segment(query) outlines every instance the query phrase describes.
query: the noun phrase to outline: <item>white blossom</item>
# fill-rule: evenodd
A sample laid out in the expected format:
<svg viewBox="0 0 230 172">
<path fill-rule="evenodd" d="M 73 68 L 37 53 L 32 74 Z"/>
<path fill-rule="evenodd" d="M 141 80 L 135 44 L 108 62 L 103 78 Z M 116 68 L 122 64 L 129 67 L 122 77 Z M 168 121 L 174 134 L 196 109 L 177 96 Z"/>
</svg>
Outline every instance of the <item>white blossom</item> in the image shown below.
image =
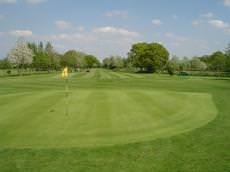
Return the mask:
<svg viewBox="0 0 230 172">
<path fill-rule="evenodd" d="M 13 64 L 18 65 L 16 66 L 24 65 L 28 65 L 32 63 L 33 59 L 33 54 L 32 50 L 28 47 L 27 43 L 23 42 L 18 42 L 15 48 L 11 50 L 8 56 L 8 60 Z"/>
</svg>

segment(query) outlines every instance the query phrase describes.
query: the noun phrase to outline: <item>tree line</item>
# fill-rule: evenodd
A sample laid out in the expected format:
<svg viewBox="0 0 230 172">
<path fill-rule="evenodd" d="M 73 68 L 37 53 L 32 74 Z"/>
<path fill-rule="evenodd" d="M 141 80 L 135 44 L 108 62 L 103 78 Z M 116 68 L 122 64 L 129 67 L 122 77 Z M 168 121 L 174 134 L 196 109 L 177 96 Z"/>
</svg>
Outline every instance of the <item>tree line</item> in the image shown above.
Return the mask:
<svg viewBox="0 0 230 172">
<path fill-rule="evenodd" d="M 215 52 L 210 55 L 199 56 L 191 57 L 179 57 L 174 55 L 170 60 L 169 56 L 169 52 L 163 45 L 156 43 L 138 43 L 133 45 L 129 53 L 127 58 L 123 58 L 114 56 L 107 58 L 103 60 L 103 66 L 110 69 L 121 68 L 134 68 L 137 70 L 135 71 L 151 73 L 156 72 L 167 72 L 172 75 L 177 72 L 190 71 L 201 71 L 224 72 L 230 72 L 230 43 L 224 52 L 220 51 Z"/>
<path fill-rule="evenodd" d="M 74 50 L 70 50 L 62 54 L 55 52 L 54 48 L 50 42 L 46 42 L 45 46 L 43 42 L 37 43 L 39 44 L 29 42 L 21 41 L 21 40 L 16 43 L 16 46 L 12 49 L 10 51 L 5 59 L 0 60 L 0 69 L 17 69 L 19 73 L 26 69 L 32 69 L 36 71 L 47 71 L 60 70 L 67 65 L 72 70 L 76 70 L 80 68 L 85 68 L 100 67 L 100 62 L 97 57 L 86 53 L 80 52 Z"/>
<path fill-rule="evenodd" d="M 222 72 L 230 72 L 230 44 L 229 44 L 225 52 L 218 51 L 211 54 L 212 55 L 197 56 L 190 58 L 186 57 L 180 58 L 176 56 L 173 56 L 172 59 L 169 60 L 168 64 L 168 68 L 170 68 L 171 72 L 186 71 L 203 71 Z"/>
<path fill-rule="evenodd" d="M 29 42 L 22 41 L 18 41 L 15 47 L 11 49 L 6 58 L 0 61 L 0 69 L 10 69 L 14 68 L 20 71 L 24 69 L 31 69 L 37 71 L 46 71 L 59 70 L 66 66 L 68 66 L 71 70 L 75 70 L 83 68 L 92 68 L 103 67 L 109 69 L 123 69 L 134 70 L 138 72 L 147 72 L 149 73 L 166 71 L 170 74 L 173 74 L 177 72 L 188 71 L 202 71 L 225 72 L 230 72 L 230 43 L 227 47 L 225 52 L 217 51 L 210 55 L 198 56 L 190 58 L 188 57 L 181 57 L 174 56 L 170 59 L 170 55 L 168 50 L 161 44 L 157 43 L 145 43 L 145 42 L 133 44 L 126 58 L 118 56 L 111 56 L 106 58 L 101 62 L 96 56 L 73 50 L 69 50 L 63 54 L 57 53 L 50 42 L 45 43 L 41 42 L 37 44 Z"/>
</svg>

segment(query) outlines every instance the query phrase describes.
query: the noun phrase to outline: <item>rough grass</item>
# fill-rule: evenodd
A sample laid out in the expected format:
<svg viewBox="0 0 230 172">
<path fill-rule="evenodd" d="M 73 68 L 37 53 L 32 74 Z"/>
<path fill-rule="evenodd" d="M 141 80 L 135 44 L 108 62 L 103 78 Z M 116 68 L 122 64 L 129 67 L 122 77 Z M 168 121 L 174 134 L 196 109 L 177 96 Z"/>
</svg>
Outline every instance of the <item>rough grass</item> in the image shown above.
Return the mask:
<svg viewBox="0 0 230 172">
<path fill-rule="evenodd" d="M 69 100 L 69 115 L 65 116 L 63 105 L 65 101 L 63 92 L 64 84 L 56 74 L 46 75 L 4 78 L 0 78 L 0 171 L 48 171 L 139 171 L 222 171 L 227 172 L 230 168 L 229 164 L 230 146 L 230 132 L 229 99 L 230 95 L 229 86 L 230 80 L 216 80 L 212 78 L 169 77 L 167 76 L 117 73 L 112 71 L 94 70 L 89 73 L 71 74 L 70 86 L 71 94 Z"/>
</svg>

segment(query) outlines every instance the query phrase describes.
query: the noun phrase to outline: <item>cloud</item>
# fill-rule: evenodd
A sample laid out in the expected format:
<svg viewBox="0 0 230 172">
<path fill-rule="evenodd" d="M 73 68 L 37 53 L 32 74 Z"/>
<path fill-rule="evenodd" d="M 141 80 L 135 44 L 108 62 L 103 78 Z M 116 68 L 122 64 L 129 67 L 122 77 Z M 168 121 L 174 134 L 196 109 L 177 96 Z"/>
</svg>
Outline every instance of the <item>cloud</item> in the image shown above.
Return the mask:
<svg viewBox="0 0 230 172">
<path fill-rule="evenodd" d="M 208 23 L 213 27 L 224 31 L 226 34 L 230 34 L 230 24 L 221 20 L 210 20 Z"/>
<path fill-rule="evenodd" d="M 72 24 L 69 22 L 63 20 L 59 20 L 55 22 L 56 27 L 60 29 L 68 29 L 72 27 Z"/>
<path fill-rule="evenodd" d="M 25 3 L 32 5 L 36 5 L 44 2 L 46 0 L 25 0 Z"/>
<path fill-rule="evenodd" d="M 131 31 L 121 28 L 117 28 L 109 26 L 105 26 L 107 27 L 102 27 L 94 29 L 94 32 L 99 33 L 105 33 L 118 34 L 124 36 L 130 37 L 134 37 L 139 36 L 139 33 Z"/>
<path fill-rule="evenodd" d="M 170 32 L 166 32 L 164 35 L 165 38 L 167 38 L 167 43 L 168 41 L 170 45 L 174 47 L 177 47 L 181 45 L 186 41 L 189 40 L 187 38 L 180 36 L 174 34 Z"/>
<path fill-rule="evenodd" d="M 81 26 L 76 29 L 81 32 L 82 32 L 86 29 L 82 26 Z"/>
<path fill-rule="evenodd" d="M 74 37 L 72 35 L 65 33 L 60 33 L 62 34 L 51 35 L 50 38 L 54 40 L 70 40 Z"/>
<path fill-rule="evenodd" d="M 230 28 L 227 28 L 225 31 L 225 33 L 230 35 Z"/>
<path fill-rule="evenodd" d="M 207 18 L 211 18 L 215 16 L 214 15 L 212 12 L 209 12 L 205 14 L 200 15 Z"/>
<path fill-rule="evenodd" d="M 124 19 L 128 18 L 128 12 L 126 11 L 112 10 L 114 11 L 110 11 L 106 12 L 105 16 L 108 17 L 112 18 L 113 17 L 119 17 Z"/>
<path fill-rule="evenodd" d="M 83 33 L 62 33 L 60 34 L 59 34 L 48 36 L 48 39 L 60 41 L 86 41 L 84 42 L 88 41 L 92 41 L 94 40 L 94 36 L 89 34 Z"/>
<path fill-rule="evenodd" d="M 230 7 L 230 0 L 224 0 L 224 5 Z"/>
<path fill-rule="evenodd" d="M 13 36 L 20 37 L 29 37 L 33 35 L 33 32 L 30 30 L 12 30 L 14 31 L 10 31 L 9 34 Z"/>
<path fill-rule="evenodd" d="M 179 42 L 172 42 L 169 44 L 173 47 L 177 47 L 181 46 L 181 43 Z"/>
<path fill-rule="evenodd" d="M 63 49 L 67 48 L 62 44 L 54 44 L 56 43 L 53 44 L 54 48 Z"/>
<path fill-rule="evenodd" d="M 166 38 L 170 38 L 175 40 L 178 41 L 183 42 L 187 40 L 187 38 L 180 36 L 178 36 L 172 33 L 168 32 L 167 31 L 164 35 Z"/>
<path fill-rule="evenodd" d="M 228 23 L 225 22 L 221 20 L 210 20 L 208 23 L 212 26 L 219 29 L 225 29 L 229 27 Z"/>
<path fill-rule="evenodd" d="M 155 20 L 152 20 L 152 24 L 157 27 L 161 26 L 163 23 L 162 24 L 161 20 L 157 19 L 153 19 Z"/>
<path fill-rule="evenodd" d="M 199 26 L 201 23 L 201 21 L 196 20 L 192 22 L 192 26 L 195 27 Z"/>
<path fill-rule="evenodd" d="M 50 35 L 42 36 L 38 36 L 37 39 L 45 40 L 60 41 L 60 45 L 61 43 L 63 46 L 63 42 L 73 43 L 73 44 L 77 42 L 81 43 L 86 42 L 92 42 L 96 40 L 97 39 L 96 35 L 95 35 L 90 32 L 89 33 L 83 32 L 76 32 L 74 33 L 63 33 Z"/>
<path fill-rule="evenodd" d="M 133 32 L 126 29 L 108 26 L 106 27 L 101 27 L 95 28 L 90 31 L 83 30 L 83 31 L 76 30 L 71 32 L 64 32 L 59 34 L 43 35 L 35 35 L 29 39 L 36 40 L 47 41 L 51 41 L 52 43 L 58 51 L 62 52 L 66 51 L 70 49 L 75 49 L 78 51 L 82 51 L 90 54 L 94 54 L 99 57 L 104 58 L 102 57 L 107 57 L 111 55 L 117 55 L 126 56 L 131 47 L 132 43 L 140 42 L 141 36 L 137 32 Z"/>
<path fill-rule="evenodd" d="M 17 0 L 0 0 L 0 4 L 13 4 L 17 3 Z"/>
<path fill-rule="evenodd" d="M 168 32 L 164 34 L 165 37 L 170 38 L 174 37 L 174 35 L 172 33 Z"/>
</svg>

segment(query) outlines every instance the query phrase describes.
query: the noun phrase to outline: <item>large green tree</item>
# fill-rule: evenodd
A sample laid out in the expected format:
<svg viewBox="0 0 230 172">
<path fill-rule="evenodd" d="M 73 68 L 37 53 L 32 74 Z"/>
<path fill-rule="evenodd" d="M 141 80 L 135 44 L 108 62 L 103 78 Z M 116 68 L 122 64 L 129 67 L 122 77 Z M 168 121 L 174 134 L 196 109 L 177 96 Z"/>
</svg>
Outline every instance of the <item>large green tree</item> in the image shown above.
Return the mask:
<svg viewBox="0 0 230 172">
<path fill-rule="evenodd" d="M 62 57 L 60 62 L 61 64 L 61 66 L 66 66 L 70 67 L 75 68 L 79 67 L 79 64 L 77 60 L 77 52 L 74 50 L 70 50 L 66 52 Z"/>
<path fill-rule="evenodd" d="M 138 43 L 133 45 L 128 55 L 129 57 L 130 62 L 134 65 L 133 66 L 140 68 L 141 71 L 150 72 L 155 72 L 155 71 L 163 69 L 163 67 L 167 64 L 169 57 L 169 53 L 167 49 L 162 45 L 157 43 Z"/>
<path fill-rule="evenodd" d="M 100 66 L 100 62 L 95 56 L 91 55 L 86 55 L 84 58 L 85 64 L 87 68 L 98 67 Z"/>
<path fill-rule="evenodd" d="M 222 52 L 219 51 L 214 53 L 210 56 L 209 63 L 209 69 L 213 71 L 225 71 L 226 63 L 226 55 Z"/>
</svg>

